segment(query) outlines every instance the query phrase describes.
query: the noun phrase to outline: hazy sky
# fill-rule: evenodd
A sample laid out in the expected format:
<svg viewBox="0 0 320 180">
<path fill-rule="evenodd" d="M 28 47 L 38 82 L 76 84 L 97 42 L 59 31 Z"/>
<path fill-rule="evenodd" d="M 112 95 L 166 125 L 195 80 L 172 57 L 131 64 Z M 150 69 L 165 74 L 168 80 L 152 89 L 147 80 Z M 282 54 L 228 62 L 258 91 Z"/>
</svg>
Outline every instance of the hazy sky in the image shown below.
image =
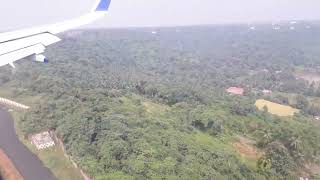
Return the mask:
<svg viewBox="0 0 320 180">
<path fill-rule="evenodd" d="M 228 23 L 233 22 L 242 22 L 246 23 L 256 21 L 268 21 L 306 19 L 320 19 L 320 0 L 113 0 L 110 7 L 109 16 L 94 24 L 95 27 L 101 26 L 106 27 L 150 26 L 164 26 L 179 25 L 202 24 Z M 84 13 L 91 7 L 95 0 L 1 0 L 0 15 L 1 19 L 0 28 L 1 31 L 36 25 L 51 23 L 61 20 L 71 18 Z"/>
</svg>

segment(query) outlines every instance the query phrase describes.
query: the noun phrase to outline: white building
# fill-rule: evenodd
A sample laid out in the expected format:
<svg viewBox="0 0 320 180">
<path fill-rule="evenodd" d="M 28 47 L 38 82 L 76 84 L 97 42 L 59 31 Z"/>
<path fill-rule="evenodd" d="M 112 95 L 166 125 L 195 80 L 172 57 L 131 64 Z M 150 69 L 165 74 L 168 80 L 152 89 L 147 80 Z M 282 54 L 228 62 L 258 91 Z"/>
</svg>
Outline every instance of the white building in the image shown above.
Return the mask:
<svg viewBox="0 0 320 180">
<path fill-rule="evenodd" d="M 265 94 L 271 94 L 273 92 L 270 90 L 265 89 L 261 91 Z"/>
<path fill-rule="evenodd" d="M 309 180 L 309 178 L 305 177 L 300 177 L 299 180 Z"/>
<path fill-rule="evenodd" d="M 276 26 L 272 28 L 275 30 L 280 30 L 280 26 Z"/>
<path fill-rule="evenodd" d="M 38 150 L 42 150 L 53 146 L 55 145 L 55 143 L 50 134 L 48 131 L 47 131 L 37 134 L 31 136 L 31 143 L 35 145 Z"/>
</svg>

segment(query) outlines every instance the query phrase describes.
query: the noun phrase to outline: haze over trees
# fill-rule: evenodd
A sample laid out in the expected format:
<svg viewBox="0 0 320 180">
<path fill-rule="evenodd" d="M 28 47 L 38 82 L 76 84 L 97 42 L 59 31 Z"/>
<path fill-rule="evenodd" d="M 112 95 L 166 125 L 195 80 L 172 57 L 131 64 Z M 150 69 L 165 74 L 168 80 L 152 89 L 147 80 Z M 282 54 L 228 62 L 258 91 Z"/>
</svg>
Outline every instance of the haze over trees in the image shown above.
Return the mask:
<svg viewBox="0 0 320 180">
<path fill-rule="evenodd" d="M 159 28 L 157 34 L 152 34 L 150 29 L 128 29 L 77 31 L 66 33 L 63 38 L 64 42 L 48 49 L 47 57 L 51 60 L 50 64 L 39 64 L 22 60 L 13 73 L 9 66 L 0 71 L 1 88 L 14 90 L 15 97 L 35 97 L 35 105 L 18 122 L 25 135 L 49 129 L 55 130 L 64 143 L 67 151 L 84 171 L 95 179 L 247 179 L 264 179 L 291 178 L 304 174 L 315 175 L 305 167 L 306 163 L 319 164 L 320 142 L 319 123 L 311 120 L 320 104 L 311 102 L 310 98 L 319 98 L 319 86 L 302 79 L 297 79 L 295 75 L 296 68 L 309 68 L 320 67 L 320 36 L 313 35 L 320 33 L 319 25 L 310 29 L 298 28 L 294 31 L 288 30 L 275 31 L 267 25 L 262 25 L 255 31 L 248 30 L 247 26 L 214 26 L 175 28 Z M 291 117 L 280 117 L 269 114 L 267 110 L 258 111 L 254 104 L 261 97 L 277 103 L 295 106 L 304 112 Z M 238 141 L 239 136 L 254 142 L 252 146 L 262 153 L 253 158 L 247 158 L 237 151 L 233 144 Z M 245 96 L 235 96 L 225 93 L 225 89 L 231 86 L 245 87 Z M 267 97 L 260 92 L 265 88 L 280 94 Z M 295 95 L 294 102 L 289 95 Z"/>
</svg>

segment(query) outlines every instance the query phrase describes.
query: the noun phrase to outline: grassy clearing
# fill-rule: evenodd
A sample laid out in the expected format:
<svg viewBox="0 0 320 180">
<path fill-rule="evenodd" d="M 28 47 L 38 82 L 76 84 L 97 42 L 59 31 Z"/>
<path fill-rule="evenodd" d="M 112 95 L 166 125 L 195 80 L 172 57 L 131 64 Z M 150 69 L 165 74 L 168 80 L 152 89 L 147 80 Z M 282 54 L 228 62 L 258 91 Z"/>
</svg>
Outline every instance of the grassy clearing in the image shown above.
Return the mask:
<svg viewBox="0 0 320 180">
<path fill-rule="evenodd" d="M 12 96 L 12 94 L 14 93 L 12 93 L 14 89 L 4 88 L 2 89 L 0 89 L 0 97 L 7 98 L 13 97 Z"/>
<path fill-rule="evenodd" d="M 31 107 L 31 108 L 36 106 L 39 102 L 41 100 L 41 96 L 32 96 L 22 97 L 16 96 L 15 97 L 14 92 L 16 89 L 10 88 L 1 88 L 0 91 L 0 97 L 8 99 Z"/>
<path fill-rule="evenodd" d="M 76 180 L 74 179 L 80 180 L 84 178 L 81 175 L 79 170 L 75 169 L 74 167 L 69 160 L 65 157 L 63 152 L 60 147 L 55 146 L 55 147 L 44 151 L 38 152 L 38 156 L 45 165 L 46 166 L 50 168 L 50 169 L 58 179 L 65 180 Z"/>
<path fill-rule="evenodd" d="M 229 151 L 229 152 L 233 151 L 233 148 L 228 144 L 230 143 L 223 142 L 218 139 L 213 137 L 208 134 L 204 133 L 198 133 L 195 135 L 194 142 L 201 146 L 209 147 L 213 149 L 220 149 Z"/>
<path fill-rule="evenodd" d="M 154 103 L 150 101 L 146 101 L 144 102 L 143 103 L 143 104 L 145 108 L 145 109 L 149 114 L 156 115 L 163 115 L 168 111 L 169 111 L 170 108 L 168 106 L 155 103 Z"/>
<path fill-rule="evenodd" d="M 279 104 L 268 101 L 266 100 L 261 99 L 257 100 L 255 104 L 259 110 L 263 110 L 263 109 L 265 105 L 268 109 L 268 112 L 275 115 L 282 116 L 292 116 L 296 113 L 299 113 L 299 110 L 291 107 L 289 106 Z"/>
<path fill-rule="evenodd" d="M 235 150 L 232 145 L 229 141 L 228 137 L 227 140 L 221 140 L 221 138 L 217 138 L 213 137 L 210 135 L 209 134 L 198 131 L 197 133 L 193 134 L 185 134 L 184 137 L 185 137 L 184 140 L 189 143 L 194 145 L 195 146 L 205 148 L 207 149 L 218 150 L 222 151 L 227 152 L 230 154 L 234 154 L 235 152 Z"/>
</svg>

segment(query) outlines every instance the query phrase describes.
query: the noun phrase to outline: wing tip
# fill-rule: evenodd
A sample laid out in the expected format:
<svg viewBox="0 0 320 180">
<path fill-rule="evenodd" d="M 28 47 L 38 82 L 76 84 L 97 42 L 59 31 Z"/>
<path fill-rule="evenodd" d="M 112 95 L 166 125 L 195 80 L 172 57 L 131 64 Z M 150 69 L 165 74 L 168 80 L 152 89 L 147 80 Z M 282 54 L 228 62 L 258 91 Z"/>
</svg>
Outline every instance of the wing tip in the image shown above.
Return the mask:
<svg viewBox="0 0 320 180">
<path fill-rule="evenodd" d="M 97 12 L 104 12 L 108 11 L 111 1 L 112 0 L 99 0 L 96 7 L 95 7 L 94 11 Z"/>
</svg>

